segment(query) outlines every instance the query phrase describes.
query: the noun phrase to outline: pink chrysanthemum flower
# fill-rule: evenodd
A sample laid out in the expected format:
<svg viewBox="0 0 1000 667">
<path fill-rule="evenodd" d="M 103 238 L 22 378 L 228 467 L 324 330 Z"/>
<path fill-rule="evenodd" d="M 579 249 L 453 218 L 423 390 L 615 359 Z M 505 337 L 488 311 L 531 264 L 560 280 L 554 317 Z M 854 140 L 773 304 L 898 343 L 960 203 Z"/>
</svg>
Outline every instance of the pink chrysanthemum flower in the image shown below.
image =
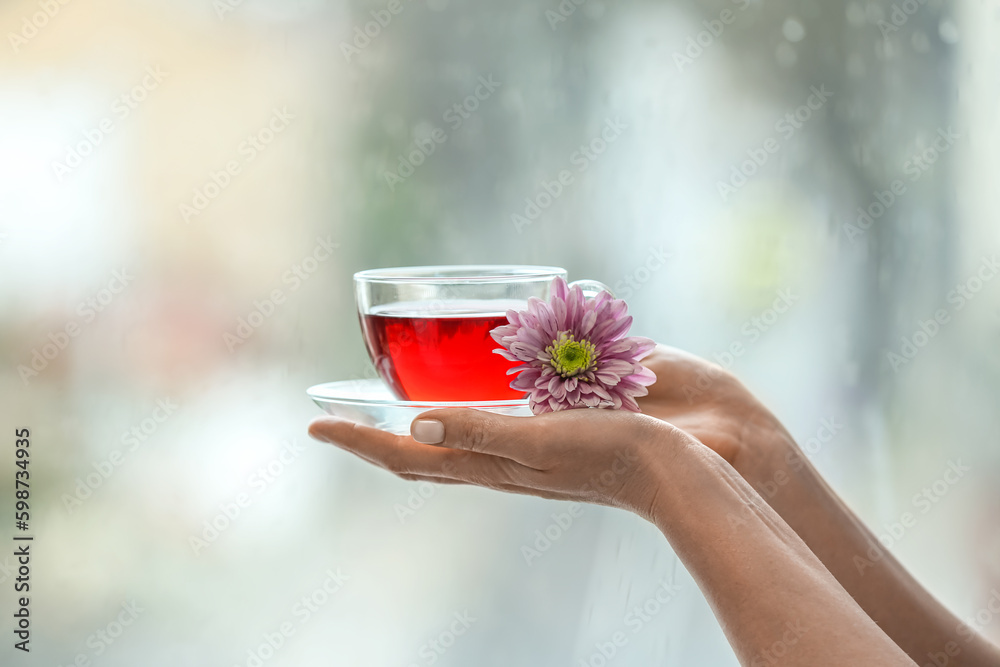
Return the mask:
<svg viewBox="0 0 1000 667">
<path fill-rule="evenodd" d="M 494 351 L 509 360 L 523 363 L 508 370 L 508 374 L 519 373 L 509 386 L 514 389 L 527 392 L 533 414 L 587 407 L 622 409 L 639 412 L 635 397 L 647 395 L 647 387 L 655 382 L 656 375 L 638 362 L 654 348 L 655 342 L 645 337 L 625 337 L 632 323 L 626 303 L 603 291 L 593 298 L 586 300 L 579 286 L 570 288 L 561 277 L 553 280 L 551 300 L 547 302 L 531 297 L 526 311 L 507 310 L 508 324 L 493 329 L 490 334 L 503 348 Z"/>
</svg>

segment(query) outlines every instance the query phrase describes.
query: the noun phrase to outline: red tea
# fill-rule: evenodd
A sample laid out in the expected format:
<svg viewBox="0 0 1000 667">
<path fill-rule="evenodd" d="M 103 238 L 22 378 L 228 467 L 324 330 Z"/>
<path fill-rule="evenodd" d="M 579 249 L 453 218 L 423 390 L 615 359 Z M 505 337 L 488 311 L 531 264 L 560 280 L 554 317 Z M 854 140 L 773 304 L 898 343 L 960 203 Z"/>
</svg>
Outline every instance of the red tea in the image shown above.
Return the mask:
<svg viewBox="0 0 1000 667">
<path fill-rule="evenodd" d="M 518 363 L 509 361 L 492 351 L 500 346 L 490 336 L 490 330 L 508 323 L 504 312 L 469 312 L 469 308 L 459 303 L 448 310 L 418 311 L 400 304 L 362 316 L 362 327 L 373 364 L 398 398 L 409 400 L 470 401 L 522 398 L 524 394 L 511 389 L 509 385 L 514 376 L 507 376 L 506 371 Z"/>
</svg>

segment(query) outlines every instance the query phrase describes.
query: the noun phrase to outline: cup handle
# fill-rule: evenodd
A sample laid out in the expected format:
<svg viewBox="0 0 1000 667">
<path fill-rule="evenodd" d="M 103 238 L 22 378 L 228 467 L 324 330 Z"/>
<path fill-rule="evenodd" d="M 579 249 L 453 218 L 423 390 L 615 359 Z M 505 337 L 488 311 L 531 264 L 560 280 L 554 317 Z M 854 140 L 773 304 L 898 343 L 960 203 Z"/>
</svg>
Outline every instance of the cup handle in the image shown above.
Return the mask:
<svg viewBox="0 0 1000 667">
<path fill-rule="evenodd" d="M 615 296 L 611 288 L 600 282 L 595 280 L 584 279 L 571 282 L 568 286 L 572 287 L 579 286 L 581 289 L 585 297 L 590 298 L 596 297 L 599 292 L 606 291 L 613 297 Z"/>
</svg>

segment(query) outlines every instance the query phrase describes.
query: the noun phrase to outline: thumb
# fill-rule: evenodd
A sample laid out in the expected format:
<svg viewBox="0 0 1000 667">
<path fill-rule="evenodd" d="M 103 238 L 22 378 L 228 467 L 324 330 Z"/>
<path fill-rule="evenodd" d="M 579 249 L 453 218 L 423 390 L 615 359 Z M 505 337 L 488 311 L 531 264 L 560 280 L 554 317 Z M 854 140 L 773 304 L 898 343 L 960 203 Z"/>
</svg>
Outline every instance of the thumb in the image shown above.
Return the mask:
<svg viewBox="0 0 1000 667">
<path fill-rule="evenodd" d="M 508 458 L 530 466 L 537 457 L 540 442 L 543 438 L 543 425 L 537 417 L 517 417 L 467 408 L 433 410 L 422 414 L 411 423 L 411 435 L 416 442 Z"/>
</svg>

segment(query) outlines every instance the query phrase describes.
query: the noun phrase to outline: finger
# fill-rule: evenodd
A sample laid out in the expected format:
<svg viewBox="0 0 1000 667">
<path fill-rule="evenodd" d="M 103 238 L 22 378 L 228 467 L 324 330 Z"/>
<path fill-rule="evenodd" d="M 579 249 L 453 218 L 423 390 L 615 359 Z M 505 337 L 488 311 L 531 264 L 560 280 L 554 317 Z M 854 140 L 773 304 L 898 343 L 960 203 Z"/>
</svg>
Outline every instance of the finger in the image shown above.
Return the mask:
<svg viewBox="0 0 1000 667">
<path fill-rule="evenodd" d="M 419 444 L 410 439 L 344 419 L 324 417 L 314 420 L 309 427 L 309 433 L 313 438 L 336 445 L 347 450 L 365 460 L 397 474 L 415 473 L 429 475 L 439 475 L 454 468 L 454 452 Z"/>
<path fill-rule="evenodd" d="M 378 429 L 369 428 L 355 422 L 335 417 L 320 417 L 313 420 L 308 427 L 308 434 L 313 438 L 319 441 L 334 445 L 347 450 L 370 463 L 378 465 L 386 452 L 391 448 L 397 446 L 397 441 L 399 437 Z M 366 438 L 371 441 L 368 445 L 361 447 L 357 446 L 360 441 Z"/>
<path fill-rule="evenodd" d="M 580 502 L 578 497 L 567 493 L 506 484 L 493 487 L 505 492 L 542 497 L 550 499 Z M 408 473 L 399 475 L 402 479 L 412 481 L 423 481 L 437 484 L 456 485 L 479 486 L 468 481 L 435 476 L 428 476 Z"/>
<path fill-rule="evenodd" d="M 312 437 L 334 444 L 398 475 L 409 474 L 446 477 L 484 486 L 496 487 L 501 484 L 518 484 L 531 469 L 511 460 L 484 454 L 418 443 L 411 438 L 397 435 L 342 419 L 324 417 L 313 421 L 308 430 Z"/>
<path fill-rule="evenodd" d="M 398 476 L 406 481 L 423 481 L 436 484 L 453 485 L 471 485 L 470 483 L 463 480 L 454 479 L 437 476 L 423 475 L 411 473 L 403 473 Z"/>
<path fill-rule="evenodd" d="M 516 417 L 467 408 L 454 408 L 429 411 L 420 415 L 411 425 L 411 434 L 416 442 L 506 458 L 528 467 L 540 469 L 541 449 L 546 444 L 545 421 L 542 417 Z"/>
</svg>

